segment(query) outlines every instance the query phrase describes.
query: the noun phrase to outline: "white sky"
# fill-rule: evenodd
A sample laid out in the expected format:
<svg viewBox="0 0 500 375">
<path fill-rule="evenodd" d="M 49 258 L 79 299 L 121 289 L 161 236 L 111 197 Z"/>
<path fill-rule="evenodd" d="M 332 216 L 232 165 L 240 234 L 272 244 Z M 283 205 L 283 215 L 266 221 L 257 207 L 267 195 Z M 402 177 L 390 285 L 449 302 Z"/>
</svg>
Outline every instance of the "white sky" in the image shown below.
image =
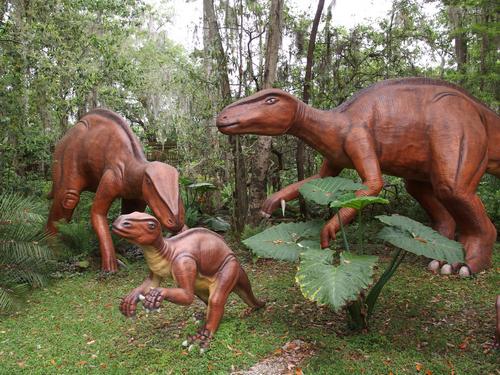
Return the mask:
<svg viewBox="0 0 500 375">
<path fill-rule="evenodd" d="M 188 50 L 192 50 L 196 45 L 198 48 L 203 36 L 195 34 L 196 26 L 201 30 L 203 11 L 203 0 L 170 0 L 168 2 L 173 9 L 172 23 L 166 26 L 170 39 L 182 45 Z M 380 18 L 386 16 L 390 9 L 392 2 L 391 0 L 337 0 L 332 13 L 332 25 L 343 26 L 350 28 L 368 18 L 373 19 Z M 285 2 L 290 8 L 305 11 L 313 18 L 317 7 L 317 1 L 285 0 Z M 163 7 L 166 5 L 161 5 L 161 0 L 146 0 L 150 3 L 157 7 Z M 331 0 L 325 0 L 325 11 Z"/>
</svg>

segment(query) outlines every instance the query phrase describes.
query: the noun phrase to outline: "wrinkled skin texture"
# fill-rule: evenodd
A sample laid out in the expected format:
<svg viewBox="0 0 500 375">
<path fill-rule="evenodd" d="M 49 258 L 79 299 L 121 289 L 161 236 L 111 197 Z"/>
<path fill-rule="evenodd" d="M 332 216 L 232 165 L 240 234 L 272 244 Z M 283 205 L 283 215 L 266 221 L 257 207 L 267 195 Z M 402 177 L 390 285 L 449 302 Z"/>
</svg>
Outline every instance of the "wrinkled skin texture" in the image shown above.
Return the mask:
<svg viewBox="0 0 500 375">
<path fill-rule="evenodd" d="M 217 117 L 217 126 L 221 132 L 228 135 L 241 134 L 275 135 L 290 134 L 300 138 L 323 155 L 324 161 L 319 174 L 293 184 L 270 196 L 262 206 L 263 215 L 269 215 L 279 207 L 281 200 L 288 201 L 298 197 L 300 187 L 311 179 L 337 175 L 345 168 L 355 169 L 368 189 L 357 191 L 355 195 L 378 195 L 383 187 L 382 173 L 402 177 L 405 181 L 407 190 L 427 212 L 435 229 L 448 238 L 454 238 L 457 229 L 460 234 L 459 240 L 464 244 L 466 265 L 460 269 L 461 274 L 475 273 L 491 267 L 493 246 L 496 239 L 496 231 L 475 191 L 484 172 L 500 177 L 500 117 L 457 86 L 445 82 L 420 78 L 408 78 L 380 82 L 358 93 L 345 103 L 330 111 L 321 111 L 308 106 L 289 94 L 277 89 L 264 90 L 227 106 Z M 336 215 L 324 227 L 321 233 L 321 247 L 327 247 L 341 226 Z M 344 207 L 340 212 L 342 223 L 348 224 L 356 215 L 356 210 Z"/>
<path fill-rule="evenodd" d="M 135 315 L 140 294 L 145 294 L 144 307 L 151 310 L 159 308 L 164 300 L 181 305 L 190 305 L 196 295 L 208 306 L 205 323 L 198 334 L 188 339 L 188 344 L 198 343 L 202 349 L 206 348 L 210 339 L 216 331 L 222 318 L 226 301 L 231 292 L 235 292 L 252 310 L 264 307 L 264 302 L 257 300 L 252 291 L 248 277 L 231 250 L 220 236 L 209 230 L 201 228 L 194 228 L 170 238 L 162 238 L 160 223 L 153 216 L 143 213 L 135 212 L 117 218 L 113 224 L 113 232 L 138 245 L 143 249 L 150 273 L 144 282 L 123 299 L 120 305 L 120 311 L 128 317 Z M 173 279 L 177 286 L 172 288 L 160 288 L 160 282 L 165 279 Z"/>
<path fill-rule="evenodd" d="M 108 210 L 115 199 L 122 198 L 122 213 L 141 211 L 148 205 L 159 218 L 164 227 L 173 232 L 179 232 L 184 226 L 184 208 L 180 197 L 178 185 L 178 173 L 176 169 L 164 163 L 147 161 L 138 140 L 123 119 L 115 113 L 104 109 L 96 109 L 84 115 L 76 125 L 69 130 L 56 146 L 52 171 L 52 191 L 49 196 L 53 200 L 47 223 L 47 231 L 53 234 L 57 233 L 56 223 L 60 220 L 69 221 L 78 202 L 82 191 L 93 191 L 95 195 L 91 211 L 91 222 L 99 240 L 102 263 L 101 267 L 103 272 L 117 272 L 117 262 L 107 219 Z"/>
</svg>

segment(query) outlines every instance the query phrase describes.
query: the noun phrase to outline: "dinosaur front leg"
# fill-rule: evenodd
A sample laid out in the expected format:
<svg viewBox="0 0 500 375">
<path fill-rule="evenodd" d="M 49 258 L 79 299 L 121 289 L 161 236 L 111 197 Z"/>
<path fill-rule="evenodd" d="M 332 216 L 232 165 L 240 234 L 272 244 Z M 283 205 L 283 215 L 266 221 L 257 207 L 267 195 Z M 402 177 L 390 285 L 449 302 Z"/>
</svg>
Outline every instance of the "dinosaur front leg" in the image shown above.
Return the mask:
<svg viewBox="0 0 500 375">
<path fill-rule="evenodd" d="M 180 256 L 173 261 L 171 270 L 173 278 L 176 282 L 179 288 L 156 288 L 148 292 L 143 303 L 145 308 L 150 309 L 150 310 L 159 308 L 163 300 L 165 300 L 180 305 L 190 305 L 194 299 L 194 290 L 197 274 L 197 266 L 195 261 L 192 257 L 186 256 Z"/>
<path fill-rule="evenodd" d="M 156 275 L 151 272 L 149 275 L 140 286 L 134 289 L 126 296 L 122 300 L 120 304 L 119 308 L 123 315 L 127 317 L 131 317 L 136 314 L 137 304 L 139 301 L 139 295 L 147 295 L 151 288 L 155 288 L 159 287 L 161 279 Z"/>
<path fill-rule="evenodd" d="M 322 178 L 330 176 L 337 176 L 342 169 L 340 168 L 334 168 L 328 160 L 324 160 L 319 173 L 290 185 L 273 194 L 267 198 L 264 202 L 262 206 L 261 211 L 262 216 L 266 217 L 270 217 L 273 211 L 280 207 L 281 201 L 287 202 L 298 198 L 299 194 L 299 190 L 301 186 L 310 181 L 318 178 Z"/>
<path fill-rule="evenodd" d="M 113 171 L 107 171 L 102 177 L 95 195 L 91 210 L 91 222 L 99 241 L 101 257 L 101 269 L 105 272 L 115 272 L 118 270 L 114 247 L 109 229 L 109 225 L 107 219 L 107 215 L 110 207 L 115 198 L 118 196 L 119 187 L 121 186 L 120 181 L 114 175 Z"/>
<path fill-rule="evenodd" d="M 367 190 L 359 190 L 355 192 L 356 196 L 377 196 L 383 188 L 383 178 L 372 138 L 366 128 L 362 126 L 352 128 L 344 146 L 346 153 L 351 160 L 354 167 L 362 179 L 363 184 L 367 186 Z M 337 215 L 328 222 L 323 228 L 320 235 L 322 248 L 328 247 L 330 240 L 336 238 L 336 232 L 340 230 L 339 215 L 343 225 L 349 224 L 356 216 L 357 210 L 350 208 L 342 208 Z"/>
</svg>

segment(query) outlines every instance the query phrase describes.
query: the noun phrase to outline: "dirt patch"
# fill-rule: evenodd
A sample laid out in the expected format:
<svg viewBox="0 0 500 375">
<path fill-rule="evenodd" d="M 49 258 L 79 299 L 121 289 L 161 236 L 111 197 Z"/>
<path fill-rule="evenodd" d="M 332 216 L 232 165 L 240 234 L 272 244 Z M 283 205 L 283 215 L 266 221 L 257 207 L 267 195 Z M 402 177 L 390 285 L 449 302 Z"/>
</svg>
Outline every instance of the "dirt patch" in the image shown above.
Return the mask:
<svg viewBox="0 0 500 375">
<path fill-rule="evenodd" d="M 247 370 L 243 371 L 232 372 L 231 375 L 268 375 L 289 374 L 302 375 L 301 365 L 304 360 L 310 357 L 314 354 L 314 350 L 310 344 L 297 339 L 287 343 L 283 346 L 275 351 L 271 356 L 264 359 Z"/>
</svg>

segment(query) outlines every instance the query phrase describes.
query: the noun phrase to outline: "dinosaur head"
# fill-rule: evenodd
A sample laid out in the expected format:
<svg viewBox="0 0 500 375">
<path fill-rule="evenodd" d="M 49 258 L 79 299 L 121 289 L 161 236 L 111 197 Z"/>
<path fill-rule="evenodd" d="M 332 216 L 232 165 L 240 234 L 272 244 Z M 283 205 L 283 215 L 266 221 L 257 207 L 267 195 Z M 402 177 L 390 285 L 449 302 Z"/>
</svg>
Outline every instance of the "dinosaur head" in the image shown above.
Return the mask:
<svg viewBox="0 0 500 375">
<path fill-rule="evenodd" d="M 143 198 L 164 227 L 170 231 L 176 233 L 180 231 L 184 225 L 184 208 L 179 191 L 179 175 L 177 170 L 173 167 L 167 164 L 159 162 L 150 162 L 145 170 L 142 185 Z"/>
<path fill-rule="evenodd" d="M 112 231 L 116 234 L 126 239 L 131 242 L 141 246 L 151 246 L 158 242 L 158 238 L 162 238 L 162 234 L 160 222 L 154 217 L 148 214 L 141 212 L 134 212 L 129 214 L 119 216 L 112 224 Z"/>
<path fill-rule="evenodd" d="M 230 135 L 239 134 L 276 135 L 285 134 L 293 124 L 296 118 L 296 113 L 302 103 L 297 99 L 291 95 L 279 89 L 266 89 L 238 101 L 224 108 L 217 117 L 216 124 L 220 132 Z"/>
</svg>

